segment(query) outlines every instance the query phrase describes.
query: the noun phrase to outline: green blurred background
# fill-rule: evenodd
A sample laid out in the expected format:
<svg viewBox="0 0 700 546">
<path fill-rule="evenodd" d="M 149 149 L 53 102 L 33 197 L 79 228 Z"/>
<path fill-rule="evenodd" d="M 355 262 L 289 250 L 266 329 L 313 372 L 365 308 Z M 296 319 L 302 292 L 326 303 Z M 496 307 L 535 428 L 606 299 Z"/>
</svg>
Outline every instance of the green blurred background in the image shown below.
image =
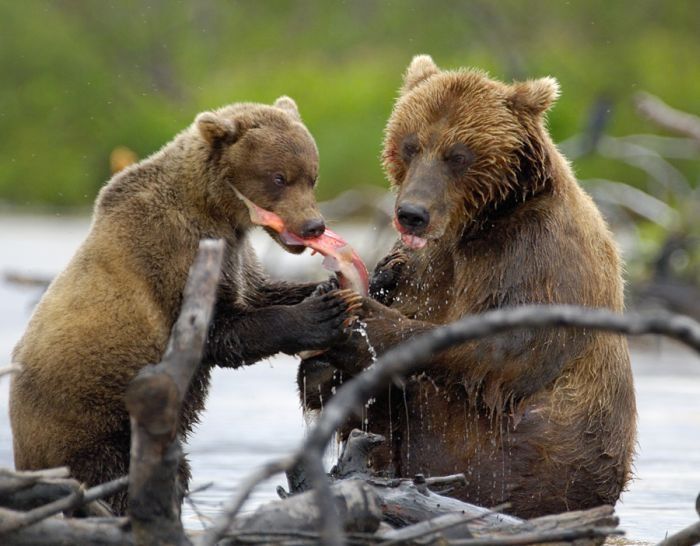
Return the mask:
<svg viewBox="0 0 700 546">
<path fill-rule="evenodd" d="M 118 145 L 128 146 L 141 157 L 151 154 L 191 121 L 197 112 L 235 101 L 270 102 L 283 93 L 294 97 L 321 150 L 320 199 L 328 198 L 345 189 L 370 184 L 385 185 L 379 162 L 382 132 L 405 67 L 415 53 L 430 53 L 441 67 L 477 66 L 504 80 L 547 75 L 558 77 L 564 93 L 549 118 L 554 140 L 561 141 L 587 129 L 595 106 L 606 105 L 606 133 L 621 135 L 656 130 L 633 111 L 631 96 L 640 89 L 653 93 L 680 110 L 700 111 L 700 9 L 695 1 L 501 1 L 246 1 L 36 1 L 0 3 L 0 70 L 0 202 L 23 207 L 89 207 L 101 185 L 110 177 L 108 155 Z M 624 163 L 589 154 L 575 161 L 580 178 L 609 178 L 644 188 L 647 174 Z M 677 166 L 695 186 L 700 172 L 698 161 L 677 161 Z"/>
<path fill-rule="evenodd" d="M 700 287 L 700 245 L 692 235 L 700 232 L 700 142 L 662 131 L 638 112 L 633 99 L 644 90 L 680 110 L 700 114 L 700 7 L 696 1 L 626 0 L 554 1 L 358 0 L 342 2 L 317 0 L 281 1 L 178 1 L 38 0 L 0 3 L 0 128 L 0 211 L 88 212 L 97 192 L 110 176 L 109 153 L 124 145 L 143 158 L 157 150 L 192 121 L 198 112 L 236 101 L 271 102 L 282 93 L 293 96 L 322 153 L 318 199 L 326 200 L 355 187 L 371 202 L 377 195 L 362 189 L 371 186 L 387 187 L 379 162 L 383 129 L 406 66 L 415 53 L 430 53 L 442 68 L 478 67 L 505 81 L 548 75 L 558 78 L 563 94 L 549 116 L 550 132 L 572 161 L 583 186 L 593 194 L 622 242 L 631 281 L 636 286 L 666 275 Z"/>
</svg>

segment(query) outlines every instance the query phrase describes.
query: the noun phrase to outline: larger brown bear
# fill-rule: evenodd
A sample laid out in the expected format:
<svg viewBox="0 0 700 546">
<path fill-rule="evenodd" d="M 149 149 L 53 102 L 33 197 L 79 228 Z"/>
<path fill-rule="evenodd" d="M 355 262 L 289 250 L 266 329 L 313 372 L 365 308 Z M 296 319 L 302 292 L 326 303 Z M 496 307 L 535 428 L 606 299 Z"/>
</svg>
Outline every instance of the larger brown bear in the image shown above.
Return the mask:
<svg viewBox="0 0 700 546">
<path fill-rule="evenodd" d="M 294 285 L 270 281 L 263 275 L 246 236 L 252 226 L 246 207 L 235 194 L 234 188 L 283 218 L 291 231 L 303 237 L 317 236 L 325 229 L 313 194 L 319 161 L 316 146 L 291 99 L 283 97 L 273 105 L 237 104 L 199 115 L 194 123 L 156 154 L 116 175 L 99 193 L 89 234 L 66 269 L 53 282 L 36 309 L 12 358 L 23 367 L 12 382 L 10 406 L 16 468 L 34 469 L 67 465 L 75 477 L 92 485 L 127 474 L 130 444 L 129 420 L 123 399 L 127 384 L 145 364 L 159 362 L 180 307 L 186 277 L 201 238 L 224 238 L 226 245 L 221 284 L 204 360 L 192 383 L 184 405 L 179 432 L 185 437 L 191 430 L 204 403 L 212 364 L 235 367 L 252 363 L 280 351 L 291 353 L 325 346 L 341 333 L 349 299 L 343 291 L 311 296 L 315 284 Z M 121 494 L 110 501 L 117 512 L 126 510 L 126 494 Z M 186 488 L 190 470 L 186 462 L 181 467 L 181 484 Z M 296 252 L 304 247 L 286 248 Z"/>
<path fill-rule="evenodd" d="M 417 56 L 410 65 L 387 127 L 383 157 L 387 174 L 397 190 L 395 217 L 402 241 L 374 275 L 374 294 L 389 307 L 367 301 L 367 330 L 373 347 L 380 353 L 403 340 L 472 313 L 527 304 L 570 304 L 621 311 L 624 307 L 620 260 L 610 233 L 591 199 L 579 187 L 564 156 L 556 149 L 545 127 L 544 114 L 559 95 L 556 80 L 547 78 L 506 85 L 474 70 L 441 71 L 428 56 Z M 628 480 L 635 441 L 635 401 L 626 340 L 620 336 L 582 330 L 520 330 L 459 346 L 436 357 L 422 373 L 407 380 L 403 391 L 394 386 L 365 410 L 367 429 L 385 435 L 388 443 L 373 459 L 374 467 L 404 476 L 466 473 L 467 485 L 454 492 L 464 500 L 489 507 L 509 501 L 509 512 L 525 517 L 615 503 Z M 361 335 L 340 343 L 321 358 L 348 376 L 366 366 L 370 358 Z M 325 397 L 332 394 L 333 373 L 320 362 L 309 361 L 300 368 L 300 386 L 310 407 L 318 407 L 318 386 Z"/>
</svg>

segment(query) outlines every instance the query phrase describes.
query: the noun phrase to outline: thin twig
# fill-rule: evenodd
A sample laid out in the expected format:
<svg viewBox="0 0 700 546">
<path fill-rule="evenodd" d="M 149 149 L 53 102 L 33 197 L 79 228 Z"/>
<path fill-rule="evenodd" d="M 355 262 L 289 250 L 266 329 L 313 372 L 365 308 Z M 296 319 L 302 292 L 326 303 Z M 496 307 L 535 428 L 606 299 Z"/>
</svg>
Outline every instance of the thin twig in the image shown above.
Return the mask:
<svg viewBox="0 0 700 546">
<path fill-rule="evenodd" d="M 235 494 L 226 505 L 219 516 L 211 527 L 201 541 L 201 546 L 214 546 L 219 540 L 225 536 L 228 529 L 250 494 L 255 487 L 261 482 L 279 473 L 283 472 L 297 463 L 299 459 L 299 455 L 292 455 L 268 462 L 246 477 L 239 486 Z"/>
<path fill-rule="evenodd" d="M 185 495 L 187 497 L 194 495 L 209 489 L 214 486 L 214 482 L 207 482 L 195 488 L 190 489 Z"/>
<path fill-rule="evenodd" d="M 467 481 L 464 473 L 452 474 L 454 475 L 441 476 L 429 477 L 425 478 L 425 483 L 428 487 L 433 488 L 456 484 L 466 485 Z"/>
</svg>

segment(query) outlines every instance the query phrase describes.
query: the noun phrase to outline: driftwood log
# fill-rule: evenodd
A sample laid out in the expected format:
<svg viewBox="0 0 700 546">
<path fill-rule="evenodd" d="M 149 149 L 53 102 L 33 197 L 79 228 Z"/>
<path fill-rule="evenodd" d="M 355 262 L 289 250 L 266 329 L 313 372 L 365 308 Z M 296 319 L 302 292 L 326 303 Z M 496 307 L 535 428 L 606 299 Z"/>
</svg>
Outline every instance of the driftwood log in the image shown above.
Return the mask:
<svg viewBox="0 0 700 546">
<path fill-rule="evenodd" d="M 585 327 L 629 334 L 660 333 L 674 337 L 700 351 L 700 325 L 688 318 L 665 314 L 620 316 L 606 311 L 564 307 L 529 307 L 498 311 L 466 318 L 417 338 L 386 353 L 372 367 L 340 388 L 300 447 L 290 455 L 268 462 L 245 479 L 214 525 L 194 537 L 184 531 L 180 517 L 182 493 L 176 477 L 181 454 L 176 430 L 181 403 L 190 381 L 199 364 L 216 291 L 223 252 L 222 242 L 202 241 L 183 295 L 183 306 L 161 364 L 144 368 L 130 385 L 125 397 L 132 424 L 130 475 L 87 490 L 69 477 L 67 469 L 54 469 L 35 473 L 0 471 L 0 543 L 9 545 L 30 544 L 140 545 L 289 544 L 395 544 L 510 545 L 555 542 L 576 542 L 577 546 L 602 542 L 606 536 L 619 533 L 611 506 L 523 521 L 493 510 L 470 505 L 447 496 L 450 486 L 466 479 L 461 475 L 432 478 L 392 479 L 372 475 L 367 466 L 367 455 L 383 438 L 359 431 L 352 435 L 330 477 L 321 465 L 323 451 L 337 426 L 345 420 L 352 408 L 391 382 L 416 370 L 436 353 L 460 342 L 518 328 Z M 307 493 L 283 494 L 284 499 L 263 505 L 251 514 L 239 514 L 251 490 L 265 478 L 292 469 L 291 491 L 312 487 Z M 129 485 L 129 517 L 69 517 L 88 503 L 94 503 Z M 668 538 L 664 546 L 685 546 L 697 539 L 695 527 Z"/>
</svg>

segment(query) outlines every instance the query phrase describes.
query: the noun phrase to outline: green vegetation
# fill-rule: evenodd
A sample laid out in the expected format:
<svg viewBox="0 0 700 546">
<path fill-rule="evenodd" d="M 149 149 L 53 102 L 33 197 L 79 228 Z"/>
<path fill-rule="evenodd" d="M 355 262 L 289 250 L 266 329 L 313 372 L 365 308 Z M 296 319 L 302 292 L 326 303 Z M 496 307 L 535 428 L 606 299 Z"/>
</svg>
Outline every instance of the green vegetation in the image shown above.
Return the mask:
<svg viewBox="0 0 700 546">
<path fill-rule="evenodd" d="M 654 0 L 566 2 L 548 1 L 370 1 L 225 1 L 171 2 L 165 1 L 35 1 L 0 3 L 0 18 L 3 28 L 0 51 L 0 200 L 14 205 L 88 206 L 109 174 L 108 155 L 113 148 L 124 144 L 143 157 L 155 151 L 192 120 L 197 112 L 235 101 L 271 101 L 282 93 L 295 97 L 321 151 L 320 198 L 327 198 L 346 188 L 367 184 L 386 184 L 378 160 L 383 128 L 404 69 L 413 54 L 427 52 L 443 67 L 479 66 L 504 79 L 552 74 L 562 83 L 563 96 L 549 118 L 554 137 L 561 141 L 585 129 L 593 102 L 605 95 L 613 105 L 608 133 L 622 135 L 655 130 L 635 114 L 630 98 L 638 90 L 647 90 L 679 109 L 698 112 L 700 92 L 700 11 L 692 0 L 660 3 Z M 579 176 L 619 180 L 644 188 L 646 173 L 598 156 L 576 160 Z M 678 165 L 695 185 L 700 175 L 700 163 L 687 161 Z"/>
</svg>

